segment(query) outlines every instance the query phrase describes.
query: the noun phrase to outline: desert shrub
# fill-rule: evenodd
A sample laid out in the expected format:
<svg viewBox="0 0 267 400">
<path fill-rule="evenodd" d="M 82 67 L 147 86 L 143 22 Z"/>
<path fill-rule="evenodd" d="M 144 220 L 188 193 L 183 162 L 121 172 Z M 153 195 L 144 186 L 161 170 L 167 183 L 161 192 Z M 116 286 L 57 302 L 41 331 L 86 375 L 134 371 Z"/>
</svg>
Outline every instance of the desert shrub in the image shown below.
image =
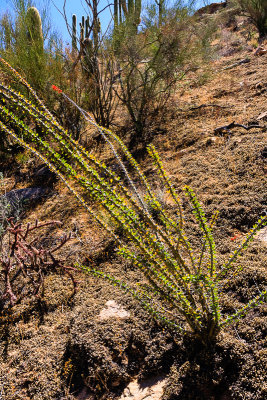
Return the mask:
<svg viewBox="0 0 267 400">
<path fill-rule="evenodd" d="M 118 99 L 115 94 L 114 87 L 116 79 L 116 63 L 115 56 L 110 46 L 103 40 L 96 51 L 92 62 L 89 62 L 86 55 L 82 58 L 81 70 L 82 82 L 82 89 L 83 93 L 80 105 L 87 110 L 91 112 L 96 122 L 102 126 L 108 128 L 113 123 L 118 104 Z M 78 110 L 74 107 L 76 111 Z"/>
<path fill-rule="evenodd" d="M 143 24 L 138 33 L 134 35 L 129 32 L 127 24 L 122 24 L 115 30 L 113 39 L 114 43 L 114 50 L 117 61 L 117 84 L 114 89 L 120 101 L 126 109 L 135 131 L 129 143 L 129 148 L 133 149 L 137 143 L 147 144 L 150 140 L 148 128 L 155 119 L 159 122 L 168 109 L 168 101 L 175 89 L 178 81 L 184 78 L 187 73 L 195 69 L 207 56 L 207 41 L 208 36 L 200 25 L 194 26 L 190 10 L 186 7 L 179 6 L 175 8 L 164 11 L 159 25 L 156 8 L 151 7 L 143 18 Z"/>
<path fill-rule="evenodd" d="M 259 37 L 262 38 L 266 36 L 267 34 L 267 4 L 266 0 L 238 0 L 241 6 L 243 11 L 249 16 L 252 22 L 256 27 L 257 28 L 259 33 Z"/>
<path fill-rule="evenodd" d="M 170 180 L 154 147 L 150 145 L 148 150 L 162 183 L 175 202 L 177 208 L 175 214 L 168 212 L 159 201 L 137 163 L 123 143 L 113 132 L 99 126 L 80 108 L 86 120 L 96 128 L 113 151 L 117 163 L 122 171 L 118 173 L 84 150 L 55 120 L 28 84 L 10 67 L 10 72 L 30 90 L 34 99 L 34 103 L 26 100 L 22 95 L 7 87 L 4 90 L 7 103 L 0 108 L 0 129 L 17 140 L 22 145 L 29 149 L 52 169 L 70 190 L 79 202 L 87 211 L 118 243 L 118 254 L 133 263 L 145 276 L 147 283 L 132 287 L 120 280 L 94 268 L 77 265 L 76 267 L 96 277 L 105 279 L 134 296 L 153 317 L 174 331 L 189 332 L 206 344 L 210 343 L 224 327 L 241 318 L 252 308 L 260 304 L 266 296 L 266 289 L 232 315 L 222 314 L 220 307 L 220 289 L 224 279 L 241 271 L 236 262 L 260 228 L 266 224 L 267 216 L 260 218 L 241 244 L 231 255 L 228 260 L 220 265 L 212 232 L 216 217 L 216 212 L 209 221 L 191 188 L 185 187 L 184 192 L 191 206 L 193 214 L 198 224 L 201 235 L 195 249 L 186 234 L 188 220 L 184 215 L 182 204 Z M 35 119 L 39 120 L 46 132 L 45 140 L 11 112 L 9 107 L 13 102 Z M 131 167 L 131 175 L 118 153 L 118 147 Z M 67 97 L 59 88 L 53 88 L 62 96 Z M 157 220 L 153 215 L 151 209 L 157 213 Z M 135 182 L 142 187 L 142 191 L 136 186 Z M 4 60 L 0 59 L 1 64 L 6 64 Z M 96 205 L 92 206 L 92 200 Z"/>
<path fill-rule="evenodd" d="M 76 73 L 71 73 L 71 60 L 67 51 L 63 50 L 63 44 L 57 33 L 52 31 L 49 24 L 48 13 L 48 9 L 44 7 L 40 12 L 32 6 L 32 2 L 28 0 L 14 0 L 15 10 L 15 15 L 13 19 L 9 13 L 2 16 L 0 20 L 0 51 L 2 56 L 20 72 L 37 92 L 39 96 L 43 99 L 63 126 L 71 132 L 74 138 L 78 140 L 84 125 L 79 111 L 70 104 L 65 102 L 64 99 L 58 99 L 49 89 L 53 82 L 63 88 L 73 99 L 80 104 L 82 95 L 78 82 L 79 78 Z M 15 89 L 19 89 L 13 80 L 8 83 Z M 20 88 L 24 95 L 28 95 L 27 90 Z M 7 144 L 3 143 L 3 150 L 8 148 Z"/>
<path fill-rule="evenodd" d="M 45 28 L 46 22 L 41 20 L 41 17 L 37 9 L 31 6 L 31 2 L 26 0 L 14 2 L 15 8 L 15 17 L 13 18 L 8 14 L 2 16 L 0 23 L 1 45 L 1 52 L 3 56 L 24 73 L 26 78 L 36 89 L 41 95 L 41 90 L 44 90 L 47 74 L 46 66 L 47 64 L 47 54 L 44 50 L 44 37 L 48 33 Z"/>
</svg>

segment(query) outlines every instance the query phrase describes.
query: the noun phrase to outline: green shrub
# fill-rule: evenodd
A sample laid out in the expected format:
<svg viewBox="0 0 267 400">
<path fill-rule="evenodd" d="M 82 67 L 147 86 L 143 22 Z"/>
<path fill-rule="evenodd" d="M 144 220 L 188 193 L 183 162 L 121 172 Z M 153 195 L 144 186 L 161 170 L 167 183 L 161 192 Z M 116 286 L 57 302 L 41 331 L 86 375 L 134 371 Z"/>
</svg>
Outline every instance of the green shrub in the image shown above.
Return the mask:
<svg viewBox="0 0 267 400">
<path fill-rule="evenodd" d="M 194 24 L 194 19 L 190 14 L 188 7 L 178 6 L 174 8 L 165 10 L 159 25 L 156 15 L 156 9 L 152 7 L 144 15 L 142 27 L 138 33 L 134 35 L 129 32 L 127 23 L 118 26 L 113 35 L 113 41 L 114 51 L 117 62 L 117 85 L 114 89 L 121 102 L 126 109 L 134 131 L 128 147 L 132 150 L 138 144 L 146 145 L 150 142 L 149 129 L 155 120 L 159 121 L 168 109 L 168 101 L 175 90 L 178 82 L 184 78 L 189 71 L 194 71 L 198 65 L 203 65 L 208 59 L 207 49 L 208 45 L 207 26 L 204 31 L 202 26 Z"/>
<path fill-rule="evenodd" d="M 83 126 L 83 122 L 79 112 L 63 99 L 58 99 L 49 89 L 52 83 L 56 84 L 63 88 L 70 96 L 80 103 L 82 95 L 78 85 L 76 84 L 79 77 L 69 72 L 70 68 L 70 57 L 63 52 L 63 44 L 59 37 L 56 33 L 51 31 L 48 19 L 48 11 L 45 7 L 39 12 L 35 7 L 31 7 L 31 1 L 25 0 L 15 0 L 15 17 L 13 18 L 8 14 L 3 15 L 0 21 L 0 48 L 1 56 L 6 59 L 9 63 L 15 67 L 37 92 L 40 97 L 45 101 L 48 106 L 58 117 L 60 123 L 70 131 L 75 139 L 78 139 Z M 16 86 L 16 82 L 10 80 L 9 83 L 15 90 L 22 90 L 24 95 L 28 96 L 27 89 Z M 6 143 L 3 143 L 3 149 L 7 149 Z"/>
<path fill-rule="evenodd" d="M 158 200 L 141 169 L 121 140 L 111 131 L 99 126 L 80 108 L 88 123 L 96 127 L 111 149 L 122 172 L 117 174 L 109 167 L 82 148 L 56 121 L 28 84 L 9 66 L 10 71 L 32 94 L 33 102 L 30 102 L 19 93 L 3 85 L 0 94 L 1 98 L 6 104 L 0 107 L 0 130 L 15 139 L 47 164 L 71 191 L 78 201 L 97 222 L 118 242 L 118 254 L 130 261 L 144 274 L 148 284 L 131 287 L 122 281 L 94 268 L 77 265 L 77 268 L 97 277 L 106 279 L 116 286 L 132 294 L 153 317 L 173 330 L 189 332 L 206 344 L 212 341 L 224 327 L 241 318 L 250 309 L 260 304 L 266 296 L 265 290 L 243 307 L 231 315 L 222 315 L 220 308 L 220 286 L 225 277 L 238 272 L 236 262 L 238 257 L 246 248 L 257 232 L 267 221 L 267 217 L 261 218 L 249 233 L 243 242 L 223 265 L 219 265 L 212 230 L 216 217 L 215 213 L 209 222 L 192 189 L 185 187 L 184 192 L 191 206 L 193 214 L 199 226 L 201 234 L 197 248 L 193 249 L 190 240 L 186 237 L 187 222 L 180 200 L 164 169 L 158 154 L 153 146 L 149 146 L 148 150 L 160 179 L 176 205 L 176 213 L 169 213 Z M 14 105 L 42 125 L 47 135 L 41 137 L 10 110 Z M 131 169 L 131 174 L 119 155 L 117 149 L 122 153 Z M 54 87 L 58 94 L 68 99 L 60 89 Z M 0 58 L 0 63 L 8 67 L 4 60 Z"/>
<path fill-rule="evenodd" d="M 267 34 L 267 1 L 265 0 L 238 0 L 241 6 L 243 11 L 247 14 L 248 14 L 251 19 L 253 24 L 255 25 L 258 30 L 259 34 L 259 37 L 262 38 L 266 36 Z"/>
<path fill-rule="evenodd" d="M 43 47 L 43 31 L 41 18 L 37 9 L 33 7 L 30 7 L 31 3 L 25 0 L 21 1 L 15 1 L 15 16 L 14 20 L 7 14 L 2 17 L 0 22 L 1 46 L 1 54 L 18 69 L 24 73 L 28 81 L 36 88 L 41 95 L 41 90 L 44 90 L 46 75 L 46 59 L 47 55 Z"/>
</svg>

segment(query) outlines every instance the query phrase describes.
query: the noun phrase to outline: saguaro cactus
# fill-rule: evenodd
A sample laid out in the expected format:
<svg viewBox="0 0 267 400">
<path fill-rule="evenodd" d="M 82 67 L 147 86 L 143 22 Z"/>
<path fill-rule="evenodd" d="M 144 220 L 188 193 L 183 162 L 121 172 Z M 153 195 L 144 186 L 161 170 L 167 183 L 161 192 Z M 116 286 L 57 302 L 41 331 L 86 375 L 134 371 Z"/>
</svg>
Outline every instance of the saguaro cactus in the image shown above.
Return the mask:
<svg viewBox="0 0 267 400">
<path fill-rule="evenodd" d="M 25 18 L 23 22 L 25 24 L 26 32 L 26 39 L 27 43 L 22 43 L 22 45 L 26 45 L 27 57 L 27 61 L 22 66 L 23 69 L 24 67 L 31 78 L 31 82 L 37 90 L 41 90 L 44 88 L 45 80 L 44 78 L 46 69 L 46 60 L 44 48 L 44 43 L 42 27 L 42 21 L 38 10 L 34 7 L 29 7 L 26 12 Z"/>
<path fill-rule="evenodd" d="M 38 49 L 41 51 L 43 50 L 43 40 L 42 21 L 39 12 L 36 7 L 29 7 L 27 11 L 26 16 L 27 32 L 28 40 L 33 44 L 37 45 Z"/>
<path fill-rule="evenodd" d="M 86 17 L 82 16 L 82 20 L 79 25 L 80 25 L 80 34 L 79 38 L 80 44 L 86 39 L 89 39 L 90 33 L 89 17 L 88 15 L 86 19 L 84 18 Z M 72 16 L 72 50 L 76 51 L 78 50 L 77 41 L 78 43 L 77 24 L 77 17 L 74 13 Z"/>
<path fill-rule="evenodd" d="M 3 33 L 5 45 L 5 47 L 7 50 L 11 48 L 12 38 L 12 23 L 10 17 L 11 16 L 7 13 L 2 17 L 1 22 L 1 24 L 3 29 Z"/>
<path fill-rule="evenodd" d="M 114 23 L 115 27 L 119 25 L 122 21 L 122 12 L 123 12 L 125 20 L 130 22 L 134 24 L 133 25 L 137 27 L 140 23 L 141 5 L 142 5 L 141 0 L 128 0 L 128 3 L 126 3 L 126 0 L 115 0 L 114 3 Z M 120 22 L 119 19 L 119 15 L 120 17 Z"/>
<path fill-rule="evenodd" d="M 165 0 L 156 0 L 156 3 L 158 7 L 159 22 L 159 26 L 161 26 L 162 25 L 163 15 L 165 3 Z"/>
<path fill-rule="evenodd" d="M 98 35 L 98 30 L 96 33 L 94 30 L 99 26 L 93 26 L 93 34 L 94 38 L 94 42 L 89 38 L 90 34 L 89 15 L 86 19 L 83 15 L 80 24 L 79 53 L 74 64 L 74 69 L 77 64 L 80 60 L 82 67 L 82 69 L 87 76 L 94 73 L 94 57 L 97 50 L 97 43 L 95 43 L 95 35 Z M 72 19 L 72 48 L 74 52 L 78 52 L 77 39 L 77 18 L 75 14 L 73 14 Z"/>
<path fill-rule="evenodd" d="M 73 51 L 77 51 L 77 18 L 75 14 L 73 14 L 72 17 L 72 49 Z"/>
</svg>

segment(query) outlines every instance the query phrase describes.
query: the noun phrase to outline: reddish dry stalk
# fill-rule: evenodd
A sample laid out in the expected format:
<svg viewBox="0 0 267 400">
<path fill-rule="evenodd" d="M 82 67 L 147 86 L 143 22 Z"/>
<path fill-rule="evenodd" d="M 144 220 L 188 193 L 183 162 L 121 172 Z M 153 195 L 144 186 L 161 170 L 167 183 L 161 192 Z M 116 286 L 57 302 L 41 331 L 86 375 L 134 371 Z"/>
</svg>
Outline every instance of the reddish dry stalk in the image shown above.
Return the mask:
<svg viewBox="0 0 267 400">
<path fill-rule="evenodd" d="M 37 219 L 32 227 L 29 222 L 24 229 L 20 223 L 15 223 L 13 217 L 8 220 L 9 226 L 7 230 L 10 236 L 5 249 L 2 241 L 0 260 L 0 264 L 2 268 L 0 272 L 0 280 L 2 275 L 4 283 L 4 292 L 1 297 L 9 300 L 10 305 L 12 306 L 26 296 L 32 294 L 38 297 L 43 289 L 44 281 L 44 274 L 50 270 L 54 271 L 59 269 L 71 279 L 73 285 L 74 293 L 76 292 L 77 283 L 72 273 L 75 269 L 71 266 L 65 266 L 63 261 L 52 255 L 71 239 L 71 234 L 63 236 L 59 244 L 50 249 L 44 249 L 36 244 L 40 238 L 37 237 L 31 240 L 27 237 L 34 231 L 46 226 L 55 225 L 63 225 L 58 221 L 52 221 L 39 223 Z M 21 274 L 28 280 L 19 292 L 15 294 L 17 279 Z"/>
</svg>

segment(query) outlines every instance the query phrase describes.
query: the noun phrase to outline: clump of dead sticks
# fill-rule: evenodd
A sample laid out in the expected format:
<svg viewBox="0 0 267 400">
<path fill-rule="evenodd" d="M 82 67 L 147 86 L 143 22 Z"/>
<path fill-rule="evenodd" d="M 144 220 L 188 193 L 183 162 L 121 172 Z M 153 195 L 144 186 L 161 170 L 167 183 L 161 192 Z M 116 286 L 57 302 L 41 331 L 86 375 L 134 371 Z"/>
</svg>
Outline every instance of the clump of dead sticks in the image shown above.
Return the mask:
<svg viewBox="0 0 267 400">
<path fill-rule="evenodd" d="M 69 277 L 73 286 L 73 295 L 76 291 L 77 283 L 73 275 L 73 267 L 65 265 L 65 261 L 55 254 L 72 238 L 70 234 L 66 234 L 59 239 L 58 243 L 49 246 L 42 243 L 41 229 L 48 226 L 63 225 L 58 221 L 52 221 L 40 223 L 37 219 L 34 224 L 28 223 L 25 227 L 20 223 L 14 221 L 14 218 L 9 218 L 6 230 L 6 234 L 1 238 L 0 247 L 0 299 L 10 306 L 20 302 L 24 298 L 28 296 L 34 296 L 39 298 L 43 295 L 44 285 L 44 277 L 50 272 L 60 272 Z"/>
</svg>

